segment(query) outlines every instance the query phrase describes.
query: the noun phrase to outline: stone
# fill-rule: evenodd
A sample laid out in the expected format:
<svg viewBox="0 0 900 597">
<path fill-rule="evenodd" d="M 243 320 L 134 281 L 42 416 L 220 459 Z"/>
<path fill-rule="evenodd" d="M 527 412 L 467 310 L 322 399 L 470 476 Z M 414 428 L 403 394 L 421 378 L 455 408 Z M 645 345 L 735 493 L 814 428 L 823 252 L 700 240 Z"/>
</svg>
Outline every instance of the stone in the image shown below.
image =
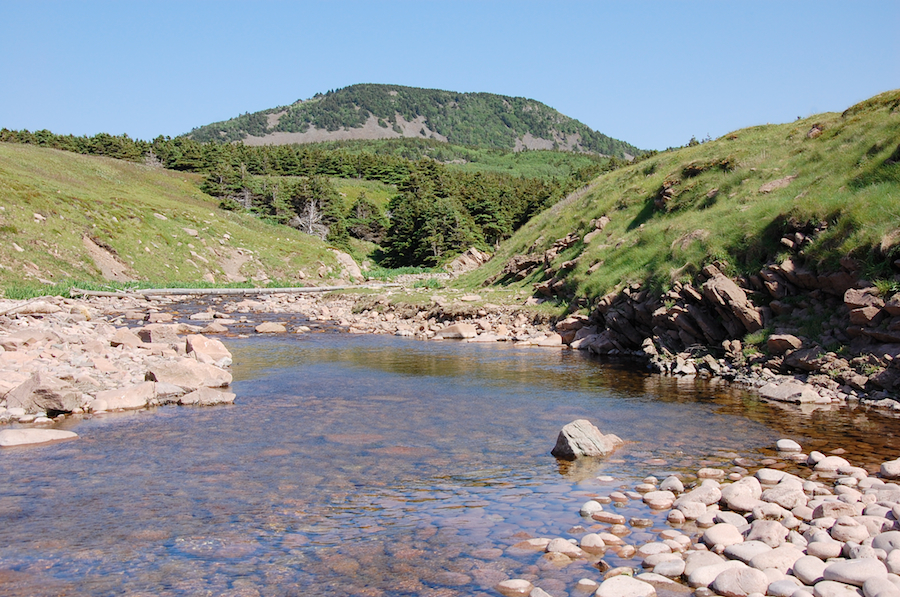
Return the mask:
<svg viewBox="0 0 900 597">
<path fill-rule="evenodd" d="M 748 300 L 746 293 L 731 280 L 713 267 L 713 276 L 703 284 L 703 295 L 712 303 L 722 310 L 737 318 L 748 332 L 753 332 L 763 328 L 761 312 Z M 704 268 L 704 273 L 711 268 Z"/>
<path fill-rule="evenodd" d="M 776 449 L 780 452 L 790 452 L 790 453 L 802 451 L 802 446 L 794 440 L 788 439 L 779 439 L 776 443 Z"/>
<path fill-rule="evenodd" d="M 856 507 L 851 504 L 841 501 L 825 501 L 813 508 L 813 519 L 830 517 L 836 519 L 842 516 L 853 516 L 857 515 Z"/>
<path fill-rule="evenodd" d="M 581 538 L 580 543 L 581 549 L 589 553 L 595 554 L 604 552 L 606 548 L 606 543 L 600 535 L 595 533 L 589 533 Z"/>
<path fill-rule="evenodd" d="M 804 506 L 808 503 L 808 498 L 802 489 L 802 485 L 788 484 L 781 484 L 764 491 L 761 496 L 761 500 L 770 503 L 775 503 L 787 510 L 800 506 Z"/>
<path fill-rule="evenodd" d="M 110 339 L 110 346 L 117 347 L 123 345 L 130 348 L 134 348 L 139 346 L 144 343 L 139 336 L 127 328 L 121 328 L 116 330 L 116 331 Z"/>
<path fill-rule="evenodd" d="M 734 560 L 728 560 L 721 563 L 700 567 L 695 569 L 689 574 L 687 579 L 690 586 L 695 588 L 700 587 L 708 587 L 720 574 L 726 570 L 734 568 L 747 568 L 747 565 L 742 562 Z"/>
<path fill-rule="evenodd" d="M 73 432 L 64 430 L 54 429 L 21 428 L 19 429 L 6 429 L 0 430 L 0 447 L 14 447 L 19 446 L 45 443 L 76 438 L 77 434 Z"/>
<path fill-rule="evenodd" d="M 802 344 L 801 340 L 795 336 L 788 334 L 772 334 L 767 340 L 767 349 L 771 354 L 780 355 L 790 350 L 793 350 L 801 348 Z"/>
<path fill-rule="evenodd" d="M 730 509 L 736 512 L 750 512 L 759 503 L 759 499 L 762 494 L 762 490 L 759 481 L 754 477 L 746 477 L 738 481 L 721 487 L 721 501 Z"/>
<path fill-rule="evenodd" d="M 506 597 L 524 597 L 529 595 L 534 587 L 532 583 L 523 579 L 509 579 L 500 582 L 495 587 L 496 590 Z"/>
<path fill-rule="evenodd" d="M 889 479 L 896 479 L 900 478 L 900 459 L 895 459 L 897 460 L 888 461 L 881 464 L 880 469 L 880 476 Z"/>
<path fill-rule="evenodd" d="M 781 402 L 801 404 L 806 403 L 814 403 L 821 402 L 821 398 L 818 393 L 811 385 L 797 382 L 789 381 L 791 382 L 779 383 L 769 382 L 758 390 L 761 397 L 765 399 Z"/>
<path fill-rule="evenodd" d="M 720 564 L 728 561 L 721 556 L 712 552 L 706 551 L 690 551 L 685 558 L 685 567 L 684 574 L 689 577 L 696 569 L 708 566 Z"/>
<path fill-rule="evenodd" d="M 9 391 L 6 395 L 6 408 L 23 408 L 27 413 L 50 412 L 70 412 L 81 407 L 81 394 L 75 387 L 60 379 L 41 371 L 36 371 L 26 381 Z"/>
<path fill-rule="evenodd" d="M 581 516 L 590 517 L 593 513 L 598 512 L 603 510 L 603 506 L 598 502 L 594 500 L 589 500 L 582 505 L 579 512 Z"/>
<path fill-rule="evenodd" d="M 754 557 L 759 554 L 771 551 L 772 547 L 761 541 L 749 539 L 741 543 L 737 543 L 725 548 L 724 553 L 728 558 L 738 560 L 747 563 Z"/>
<path fill-rule="evenodd" d="M 190 405 L 209 406 L 221 404 L 229 404 L 234 402 L 236 396 L 234 393 L 224 392 L 212 388 L 202 387 L 198 389 L 183 395 L 178 400 L 181 405 Z"/>
<path fill-rule="evenodd" d="M 193 359 L 185 358 L 178 361 L 161 363 L 150 367 L 145 377 L 149 381 L 174 384 L 189 392 L 204 387 L 221 387 L 228 386 L 232 380 L 232 375 L 226 371 L 209 364 L 199 362 Z"/>
<path fill-rule="evenodd" d="M 703 542 L 711 548 L 716 547 L 724 548 L 734 544 L 743 542 L 744 538 L 740 531 L 733 525 L 725 523 L 719 523 L 707 529 L 703 534 Z"/>
<path fill-rule="evenodd" d="M 792 597 L 801 586 L 797 580 L 790 577 L 787 577 L 781 580 L 774 581 L 770 583 L 765 594 L 774 597 Z"/>
<path fill-rule="evenodd" d="M 841 516 L 830 529 L 831 537 L 837 541 L 860 543 L 870 536 L 868 528 L 856 520 L 847 516 Z"/>
<path fill-rule="evenodd" d="M 275 322 L 265 322 L 254 327 L 257 333 L 286 333 L 287 331 L 286 327 L 283 324 Z"/>
<path fill-rule="evenodd" d="M 680 496 L 675 503 L 676 506 L 688 502 L 696 502 L 708 506 L 717 503 L 721 498 L 721 491 L 717 482 L 712 481 L 705 482 L 691 491 Z"/>
<path fill-rule="evenodd" d="M 687 501 L 676 505 L 676 511 L 681 512 L 684 518 L 688 520 L 695 520 L 707 513 L 707 506 L 698 501 Z"/>
<path fill-rule="evenodd" d="M 862 587 L 865 581 L 870 578 L 887 578 L 888 571 L 884 564 L 876 559 L 860 559 L 856 560 L 851 560 L 837 561 L 829 564 L 825 567 L 823 575 L 824 579 Z"/>
<path fill-rule="evenodd" d="M 474 325 L 467 323 L 459 323 L 451 325 L 440 330 L 435 333 L 435 338 L 450 339 L 467 339 L 477 337 L 477 330 Z"/>
<path fill-rule="evenodd" d="M 755 593 L 765 594 L 769 584 L 768 578 L 762 571 L 751 568 L 732 568 L 721 572 L 709 586 L 715 593 L 724 597 L 743 597 Z"/>
<path fill-rule="evenodd" d="M 193 354 L 195 359 L 201 362 L 213 365 L 220 368 L 229 366 L 232 362 L 232 355 L 221 341 L 217 339 L 207 338 L 201 335 L 188 335 L 185 339 L 186 347 L 186 352 L 189 356 Z"/>
<path fill-rule="evenodd" d="M 760 541 L 773 548 L 779 547 L 780 545 L 784 544 L 789 531 L 783 524 L 777 521 L 769 520 L 755 520 L 751 525 L 750 529 L 745 538 L 749 541 Z"/>
<path fill-rule="evenodd" d="M 763 184 L 758 191 L 759 193 L 766 194 L 779 189 L 787 187 L 791 182 L 798 177 L 795 175 L 791 175 Z"/>
<path fill-rule="evenodd" d="M 659 486 L 659 489 L 663 491 L 670 491 L 674 493 L 682 493 L 684 490 L 684 486 L 681 480 L 675 475 L 671 475 L 664 480 Z"/>
<path fill-rule="evenodd" d="M 893 582 L 885 578 L 876 578 L 867 579 L 862 586 L 864 597 L 900 597 L 900 588 Z"/>
<path fill-rule="evenodd" d="M 658 563 L 653 569 L 655 573 L 666 577 L 673 578 L 679 577 L 684 573 L 685 567 L 685 562 L 679 558 L 677 559 L 668 560 Z"/>
<path fill-rule="evenodd" d="M 900 531 L 892 530 L 880 534 L 874 537 L 872 543 L 872 548 L 879 549 L 889 552 L 900 548 Z"/>
<path fill-rule="evenodd" d="M 595 593 L 596 597 L 655 597 L 656 591 L 652 584 L 636 579 L 626 575 L 617 575 L 602 582 Z"/>
<path fill-rule="evenodd" d="M 806 585 L 812 586 L 824 579 L 824 571 L 827 565 L 824 561 L 809 554 L 798 559 L 793 566 L 793 575 Z"/>
<path fill-rule="evenodd" d="M 156 393 L 154 382 L 147 381 L 139 384 L 116 389 L 97 392 L 96 397 L 96 401 L 101 401 L 105 402 L 106 406 L 105 410 L 125 410 L 138 409 L 146 407 L 148 402 L 155 397 Z M 91 409 L 96 410 L 93 405 Z"/>
<path fill-rule="evenodd" d="M 643 502 L 647 504 L 650 508 L 657 509 L 669 509 L 673 506 L 675 499 L 675 494 L 670 491 L 651 491 L 643 494 Z"/>
<path fill-rule="evenodd" d="M 835 472 L 841 468 L 850 466 L 849 462 L 845 459 L 839 456 L 827 456 L 819 461 L 814 465 L 814 470 L 820 472 Z"/>
<path fill-rule="evenodd" d="M 176 324 L 149 324 L 138 330 L 137 334 L 144 343 L 169 344 L 173 344 L 180 343 L 179 334 L 181 328 Z"/>
<path fill-rule="evenodd" d="M 815 597 L 862 597 L 862 591 L 854 586 L 838 582 L 828 580 L 824 580 L 815 585 L 813 595 Z"/>
<path fill-rule="evenodd" d="M 596 426 L 585 419 L 579 419 L 564 426 L 560 432 L 555 446 L 550 453 L 557 458 L 568 460 L 573 460 L 577 458 L 586 456 L 590 457 L 605 456 L 624 443 L 621 439 L 613 434 L 603 435 Z"/>
<path fill-rule="evenodd" d="M 791 568 L 795 561 L 804 555 L 803 551 L 790 543 L 787 543 L 770 551 L 759 554 L 750 560 L 749 565 L 754 568 L 762 570 L 773 568 L 785 573 Z"/>
</svg>

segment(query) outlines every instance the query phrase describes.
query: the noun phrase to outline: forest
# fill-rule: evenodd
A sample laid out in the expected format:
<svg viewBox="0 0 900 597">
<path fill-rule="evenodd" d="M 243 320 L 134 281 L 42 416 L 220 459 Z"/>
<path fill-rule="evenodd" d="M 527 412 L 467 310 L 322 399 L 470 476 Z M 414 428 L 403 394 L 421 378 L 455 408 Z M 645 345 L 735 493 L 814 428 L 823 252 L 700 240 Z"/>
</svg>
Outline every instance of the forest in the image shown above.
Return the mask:
<svg viewBox="0 0 900 597">
<path fill-rule="evenodd" d="M 25 143 L 79 153 L 128 160 L 151 166 L 203 174 L 202 191 L 220 199 L 222 208 L 249 211 L 257 216 L 300 229 L 345 249 L 353 237 L 380 245 L 376 259 L 386 267 L 439 265 L 471 246 L 489 251 L 532 217 L 601 173 L 621 166 L 621 160 L 559 152 L 527 152 L 493 156 L 494 162 L 483 170 L 467 169 L 458 164 L 442 163 L 429 155 L 437 150 L 448 152 L 441 157 L 484 156 L 485 149 L 443 147 L 414 140 L 375 142 L 348 144 L 296 145 L 250 147 L 239 143 L 206 143 L 183 137 L 158 137 L 150 142 L 102 133 L 91 137 L 1 129 L 0 142 Z M 397 191 L 384 210 L 363 195 L 346 207 L 332 182 L 336 178 L 361 179 L 395 185 Z M 558 175 L 526 176 L 517 172 L 518 155 L 538 156 L 523 162 L 523 169 L 554 170 Z"/>
</svg>

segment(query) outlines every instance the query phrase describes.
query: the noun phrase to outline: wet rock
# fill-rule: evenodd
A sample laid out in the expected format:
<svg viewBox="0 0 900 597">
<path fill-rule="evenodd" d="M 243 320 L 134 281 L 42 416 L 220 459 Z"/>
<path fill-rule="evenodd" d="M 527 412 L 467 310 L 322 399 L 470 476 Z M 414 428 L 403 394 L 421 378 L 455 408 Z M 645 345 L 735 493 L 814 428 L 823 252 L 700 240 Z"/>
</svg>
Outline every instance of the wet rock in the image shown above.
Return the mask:
<svg viewBox="0 0 900 597">
<path fill-rule="evenodd" d="M 780 452 L 788 452 L 793 453 L 802 451 L 802 446 L 793 440 L 789 439 L 781 439 L 776 442 L 776 449 Z"/>
<path fill-rule="evenodd" d="M 210 406 L 222 404 L 229 404 L 234 402 L 236 395 L 233 393 L 220 391 L 212 388 L 204 387 L 185 394 L 179 398 L 179 403 L 183 405 L 187 405 Z"/>
<path fill-rule="evenodd" d="M 523 579 L 509 579 L 500 582 L 496 585 L 495 589 L 506 597 L 521 597 L 528 596 L 534 587 L 532 583 Z"/>
<path fill-rule="evenodd" d="M 255 327 L 255 331 L 262 334 L 271 333 L 286 333 L 287 331 L 286 327 L 282 324 L 275 322 L 265 322 L 260 324 Z"/>
<path fill-rule="evenodd" d="M 563 427 L 559 434 L 556 444 L 550 454 L 560 459 L 571 460 L 585 456 L 597 457 L 607 455 L 624 442 L 618 437 L 613 434 L 604 435 L 589 421 L 585 419 L 579 419 Z"/>
<path fill-rule="evenodd" d="M 682 493 L 684 490 L 684 486 L 681 480 L 676 476 L 673 475 L 668 477 L 660 484 L 659 489 L 663 491 L 670 491 L 674 493 Z"/>
<path fill-rule="evenodd" d="M 594 500 L 589 500 L 582 505 L 579 511 L 580 515 L 585 517 L 589 517 L 596 512 L 602 511 L 604 507 L 600 503 Z"/>
<path fill-rule="evenodd" d="M 595 593 L 596 597 L 655 597 L 656 591 L 652 584 L 636 579 L 626 575 L 618 575 L 603 581 Z"/>
<path fill-rule="evenodd" d="M 651 491 L 643 494 L 643 501 L 649 506 L 654 509 L 668 509 L 673 506 L 675 499 L 675 495 L 670 491 Z"/>
<path fill-rule="evenodd" d="M 11 447 L 35 444 L 39 444 L 76 438 L 77 434 L 73 432 L 63 430 L 53 429 L 24 428 L 26 429 L 6 429 L 0 430 L 0 447 Z"/>
<path fill-rule="evenodd" d="M 817 391 L 810 385 L 792 381 L 778 384 L 772 382 L 768 383 L 759 389 L 759 393 L 762 398 L 779 402 L 795 403 L 799 404 L 806 403 L 815 403 L 823 401 Z"/>
</svg>

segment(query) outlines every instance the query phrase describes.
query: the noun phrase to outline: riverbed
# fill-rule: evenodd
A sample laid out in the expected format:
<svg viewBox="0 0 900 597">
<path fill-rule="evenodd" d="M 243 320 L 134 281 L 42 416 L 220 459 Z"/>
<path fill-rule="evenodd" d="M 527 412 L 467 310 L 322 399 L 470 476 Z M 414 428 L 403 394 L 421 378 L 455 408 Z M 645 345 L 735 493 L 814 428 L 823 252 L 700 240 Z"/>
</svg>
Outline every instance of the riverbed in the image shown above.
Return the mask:
<svg viewBox="0 0 900 597">
<path fill-rule="evenodd" d="M 326 327 L 303 335 L 235 337 L 225 340 L 233 354 L 235 405 L 208 408 L 169 407 L 69 420 L 63 425 L 79 433 L 77 441 L 3 451 L 0 459 L 0 593 L 6 595 L 441 595 L 498 595 L 492 587 L 505 578 L 528 578 L 554 596 L 574 595 L 578 578 L 603 578 L 587 561 L 560 568 L 542 563 L 539 555 L 510 547 L 528 537 L 579 537 L 597 524 L 578 515 L 579 506 L 589 498 L 632 487 L 648 476 L 691 475 L 701 467 L 731 468 L 736 457 L 758 462 L 774 457 L 774 440 L 788 436 L 808 450 L 844 449 L 847 460 L 876 472 L 878 463 L 899 456 L 898 421 L 871 411 L 832 407 L 808 411 L 759 403 L 753 395 L 724 385 L 648 374 L 637 362 L 601 362 L 579 351 L 344 334 Z M 549 454 L 561 426 L 582 417 L 627 441 L 608 459 L 576 464 L 559 462 Z M 667 526 L 664 513 L 653 513 L 637 500 L 610 508 L 625 515 L 648 517 L 652 524 L 625 537 L 628 544 L 641 545 Z M 609 565 L 639 565 L 609 554 Z"/>
</svg>

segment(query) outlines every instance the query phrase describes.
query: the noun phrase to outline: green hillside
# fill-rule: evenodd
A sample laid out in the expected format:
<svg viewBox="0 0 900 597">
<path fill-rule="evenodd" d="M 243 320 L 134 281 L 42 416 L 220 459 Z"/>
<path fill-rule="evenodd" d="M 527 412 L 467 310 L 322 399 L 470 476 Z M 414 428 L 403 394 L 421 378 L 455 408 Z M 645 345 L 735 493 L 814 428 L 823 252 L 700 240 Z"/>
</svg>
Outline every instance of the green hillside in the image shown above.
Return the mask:
<svg viewBox="0 0 900 597">
<path fill-rule="evenodd" d="M 467 279 L 469 285 L 510 282 L 525 287 L 553 276 L 568 297 L 595 297 L 633 282 L 664 290 L 677 281 L 691 280 L 705 264 L 716 263 L 730 275 L 755 275 L 763 264 L 789 257 L 819 271 L 836 271 L 843 257 L 855 258 L 862 274 L 871 280 L 896 285 L 897 261 L 900 256 L 900 91 L 890 91 L 838 113 L 825 113 L 786 124 L 749 127 L 709 142 L 660 154 L 596 178 L 588 192 L 576 193 L 533 218 L 504 243 L 494 259 Z M 523 254 L 540 255 L 558 240 L 572 234 L 568 248 L 563 247 L 549 268 L 538 267 L 520 281 L 501 273 L 510 257 Z M 585 242 L 584 237 L 595 229 L 598 218 L 609 217 L 609 223 Z"/>
<path fill-rule="evenodd" d="M 430 138 L 461 145 L 491 147 L 510 150 L 526 148 L 558 149 L 592 152 L 621 158 L 640 154 L 641 150 L 625 142 L 611 138 L 535 100 L 487 93 L 465 93 L 391 85 L 359 84 L 317 95 L 312 99 L 240 116 L 194 129 L 186 136 L 201 141 L 280 144 L 335 140 L 340 138 L 373 139 L 400 137 Z M 303 136 L 313 130 L 317 134 Z"/>
<path fill-rule="evenodd" d="M 111 279 L 140 281 L 157 285 L 200 282 L 233 283 L 243 280 L 266 284 L 267 280 L 299 281 L 299 271 L 314 275 L 319 262 L 334 266 L 335 260 L 324 242 L 289 228 L 269 224 L 248 215 L 220 210 L 219 202 L 197 190 L 201 177 L 103 157 L 86 156 L 26 145 L 0 143 L 0 285 L 7 289 L 25 284 L 50 285 L 72 281 L 101 283 Z"/>
</svg>

